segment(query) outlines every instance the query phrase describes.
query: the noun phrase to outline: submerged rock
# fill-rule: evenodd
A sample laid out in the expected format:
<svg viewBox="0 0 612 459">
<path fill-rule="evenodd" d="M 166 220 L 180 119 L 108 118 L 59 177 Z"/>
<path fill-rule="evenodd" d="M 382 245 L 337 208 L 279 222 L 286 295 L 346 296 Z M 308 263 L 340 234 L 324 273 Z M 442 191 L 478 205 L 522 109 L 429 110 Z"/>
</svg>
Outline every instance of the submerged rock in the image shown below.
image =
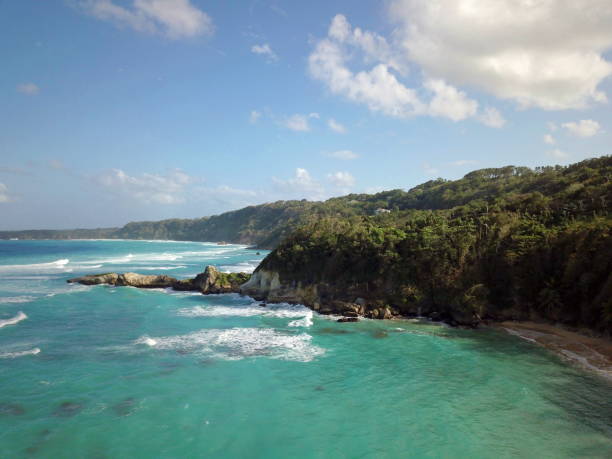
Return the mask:
<svg viewBox="0 0 612 459">
<path fill-rule="evenodd" d="M 17 416 L 22 415 L 25 413 L 25 409 L 19 404 L 13 403 L 0 403 L 0 415 L 8 415 Z"/>
<path fill-rule="evenodd" d="M 53 413 L 54 416 L 59 417 L 71 417 L 77 414 L 83 409 L 83 405 L 79 403 L 73 402 L 64 402 L 59 405 Z"/>
<path fill-rule="evenodd" d="M 136 407 L 136 401 L 134 398 L 130 397 L 114 405 L 112 409 L 116 415 L 121 416 L 128 416 L 133 413 Z"/>
</svg>

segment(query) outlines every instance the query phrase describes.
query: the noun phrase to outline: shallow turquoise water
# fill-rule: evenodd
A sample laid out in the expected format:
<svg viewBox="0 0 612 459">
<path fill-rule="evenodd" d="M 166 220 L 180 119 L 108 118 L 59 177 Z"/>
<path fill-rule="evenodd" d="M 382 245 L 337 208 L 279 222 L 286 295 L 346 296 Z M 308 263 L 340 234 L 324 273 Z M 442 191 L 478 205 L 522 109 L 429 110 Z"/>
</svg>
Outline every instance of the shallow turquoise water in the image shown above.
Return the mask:
<svg viewBox="0 0 612 459">
<path fill-rule="evenodd" d="M 368 321 L 342 325 L 299 306 L 281 305 L 262 307 L 255 301 L 235 295 L 204 295 L 155 290 L 67 285 L 64 280 L 80 274 L 111 271 L 162 272 L 179 277 L 192 276 L 211 263 L 223 270 L 251 270 L 264 255 L 242 247 L 199 243 L 128 241 L 0 241 L 0 324 L 23 313 L 28 318 L 0 328 L 0 458 L 9 457 L 378 457 L 612 457 L 612 384 L 567 365 L 551 353 L 507 334 L 489 330 L 467 331 L 405 321 Z"/>
</svg>

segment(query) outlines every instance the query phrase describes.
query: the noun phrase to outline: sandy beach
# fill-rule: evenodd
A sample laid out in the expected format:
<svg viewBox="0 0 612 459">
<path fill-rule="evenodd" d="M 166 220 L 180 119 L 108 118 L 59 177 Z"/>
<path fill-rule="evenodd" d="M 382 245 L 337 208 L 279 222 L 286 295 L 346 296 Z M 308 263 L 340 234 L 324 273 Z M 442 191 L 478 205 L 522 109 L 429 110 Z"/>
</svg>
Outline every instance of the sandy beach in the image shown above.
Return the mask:
<svg viewBox="0 0 612 459">
<path fill-rule="evenodd" d="M 526 322 L 503 321 L 492 326 L 505 329 L 507 332 L 544 347 L 573 362 L 583 368 L 593 371 L 612 382 L 612 341 L 603 337 L 591 337 L 574 331 L 570 331 L 555 325 L 524 321 Z"/>
</svg>

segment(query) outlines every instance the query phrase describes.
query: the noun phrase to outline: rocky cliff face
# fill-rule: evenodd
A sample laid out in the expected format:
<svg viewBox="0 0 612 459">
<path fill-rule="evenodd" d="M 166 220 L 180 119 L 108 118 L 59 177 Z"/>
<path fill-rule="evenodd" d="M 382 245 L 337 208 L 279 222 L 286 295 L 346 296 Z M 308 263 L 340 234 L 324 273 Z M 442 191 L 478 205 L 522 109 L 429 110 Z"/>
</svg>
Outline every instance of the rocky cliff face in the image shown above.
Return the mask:
<svg viewBox="0 0 612 459">
<path fill-rule="evenodd" d="M 362 297 L 350 296 L 349 292 L 337 290 L 333 285 L 325 283 L 311 284 L 299 282 L 283 282 L 281 273 L 263 269 L 256 271 L 246 283 L 242 285 L 240 290 L 242 294 L 251 296 L 258 300 L 275 303 L 279 302 L 300 303 L 322 314 L 330 314 L 341 315 L 347 320 L 356 319 L 360 316 L 377 319 L 389 319 L 402 315 L 399 310 L 379 300 L 368 300 Z"/>
<path fill-rule="evenodd" d="M 213 266 L 207 266 L 203 273 L 199 274 L 193 279 L 176 280 L 178 279 L 165 275 L 145 275 L 134 273 L 127 273 L 123 274 L 113 273 L 109 273 L 94 275 L 90 275 L 77 278 L 69 279 L 67 283 L 78 283 L 86 285 L 95 285 L 104 284 L 118 286 L 130 286 L 138 288 L 172 288 L 176 290 L 189 291 L 199 291 L 204 294 L 229 293 L 240 291 L 240 285 L 249 279 L 250 275 L 246 273 L 221 273 Z"/>
</svg>

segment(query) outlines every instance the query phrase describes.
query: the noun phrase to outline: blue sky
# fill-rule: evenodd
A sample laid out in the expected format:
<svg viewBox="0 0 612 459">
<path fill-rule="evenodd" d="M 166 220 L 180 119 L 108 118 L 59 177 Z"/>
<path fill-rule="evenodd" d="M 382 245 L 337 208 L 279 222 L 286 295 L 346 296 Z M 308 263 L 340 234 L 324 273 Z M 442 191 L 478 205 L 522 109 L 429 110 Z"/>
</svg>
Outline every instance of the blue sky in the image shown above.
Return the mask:
<svg viewBox="0 0 612 459">
<path fill-rule="evenodd" d="M 522 3 L 509 0 L 470 0 L 310 1 L 86 0 L 0 1 L 0 229 L 55 228 L 114 226 L 137 220 L 204 216 L 277 199 L 319 199 L 347 193 L 411 187 L 435 177 L 458 178 L 473 169 L 506 165 L 566 164 L 610 153 L 612 120 L 609 100 L 612 96 L 612 6 L 608 0 L 585 0 L 575 7 L 561 0 Z"/>
</svg>

